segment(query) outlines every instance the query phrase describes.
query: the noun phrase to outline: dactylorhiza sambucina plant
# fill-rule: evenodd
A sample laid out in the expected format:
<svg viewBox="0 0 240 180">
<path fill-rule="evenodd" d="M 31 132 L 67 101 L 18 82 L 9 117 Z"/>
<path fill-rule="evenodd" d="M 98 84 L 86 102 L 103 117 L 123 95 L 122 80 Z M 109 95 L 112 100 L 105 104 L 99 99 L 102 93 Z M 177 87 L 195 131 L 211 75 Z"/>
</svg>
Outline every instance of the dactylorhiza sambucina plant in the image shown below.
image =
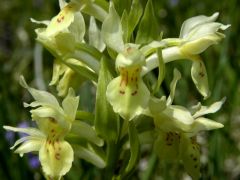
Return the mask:
<svg viewBox="0 0 240 180">
<path fill-rule="evenodd" d="M 225 37 L 222 32 L 230 26 L 216 22 L 219 13 L 214 13 L 211 17 L 201 15 L 186 20 L 183 24 L 178 38 L 164 38 L 154 32 L 154 28 L 145 29 L 156 24 L 152 2 L 149 0 L 144 9 L 138 0 L 132 0 L 130 9 L 121 9 L 121 1 L 87 0 L 74 0 L 67 2 L 60 0 L 60 13 L 48 21 L 39 21 L 31 19 L 34 23 L 43 24 L 47 27 L 36 29 L 37 39 L 54 57 L 53 74 L 50 85 L 55 85 L 59 96 L 63 99 L 61 107 L 55 96 L 47 92 L 34 89 L 28 86 L 22 76 L 19 83 L 30 92 L 35 101 L 29 104 L 25 103 L 24 107 L 30 107 L 31 118 L 37 124 L 37 128 L 19 128 L 4 126 L 6 130 L 28 134 L 17 141 L 12 148 L 18 147 L 15 151 L 21 155 L 33 151 L 38 151 L 40 160 L 44 175 L 48 179 L 61 179 L 70 169 L 75 158 L 79 157 L 100 168 L 100 176 L 104 179 L 121 179 L 130 176 L 136 168 L 140 155 L 141 142 L 138 137 L 144 136 L 144 132 L 152 132 L 150 136 L 154 154 L 158 154 L 160 161 L 181 161 L 189 175 L 196 179 L 200 178 L 200 147 L 197 142 L 197 134 L 201 131 L 216 129 L 224 127 L 221 123 L 203 117 L 204 115 L 218 111 L 224 102 L 225 98 L 209 106 L 203 106 L 199 103 L 190 110 L 173 102 L 177 83 L 181 76 L 180 72 L 175 68 L 168 98 L 164 95 L 160 98 L 160 89 L 166 75 L 171 74 L 164 69 L 167 63 L 175 60 L 188 59 L 192 61 L 191 75 L 196 88 L 205 99 L 210 96 L 206 68 L 199 55 L 212 45 L 218 43 Z M 79 97 L 74 95 L 83 82 L 89 79 L 96 88 L 95 112 L 86 112 L 78 109 Z M 148 74 L 155 75 L 152 71 L 157 67 L 159 71 L 158 77 L 152 80 Z"/>
</svg>

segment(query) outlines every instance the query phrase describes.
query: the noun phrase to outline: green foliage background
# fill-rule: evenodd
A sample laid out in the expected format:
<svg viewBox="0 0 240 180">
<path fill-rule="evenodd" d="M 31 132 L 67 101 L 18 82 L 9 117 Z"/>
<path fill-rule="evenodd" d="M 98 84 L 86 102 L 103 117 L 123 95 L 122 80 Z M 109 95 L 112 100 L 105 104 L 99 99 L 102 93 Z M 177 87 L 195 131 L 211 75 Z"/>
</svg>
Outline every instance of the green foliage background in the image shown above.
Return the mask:
<svg viewBox="0 0 240 180">
<path fill-rule="evenodd" d="M 227 100 L 220 112 L 209 117 L 224 124 L 225 128 L 204 134 L 202 134 L 201 142 L 203 145 L 203 150 L 202 179 L 240 179 L 240 83 L 239 79 L 240 75 L 240 38 L 239 34 L 240 30 L 240 5 L 237 0 L 226 0 L 211 1 L 205 0 L 199 1 L 177 0 L 169 0 L 165 1 L 157 0 L 153 0 L 159 31 L 163 31 L 163 38 L 170 37 L 178 37 L 182 22 L 187 18 L 201 14 L 210 15 L 217 11 L 220 12 L 219 22 L 226 24 L 231 24 L 231 28 L 226 31 L 226 37 L 219 45 L 209 48 L 202 56 L 206 65 L 209 78 L 209 82 L 212 93 L 211 97 L 204 103 L 209 104 L 226 96 Z M 24 88 L 19 86 L 18 81 L 19 75 L 23 74 L 28 82 L 32 85 L 41 89 L 46 88 L 55 92 L 54 88 L 46 86 L 50 81 L 53 58 L 46 50 L 42 50 L 40 46 L 36 44 L 34 29 L 38 26 L 30 22 L 30 17 L 39 20 L 49 19 L 59 12 L 58 1 L 36 0 L 2 0 L 0 7 L 0 79 L 0 127 L 6 124 L 15 126 L 22 121 L 30 120 L 30 115 L 22 106 L 23 101 L 29 101 L 31 98 Z M 21 158 L 9 150 L 11 144 L 5 138 L 5 131 L 0 128 L 0 180 L 23 179 L 42 179 L 40 169 L 32 169 L 28 164 L 28 160 L 26 156 Z M 198 100 L 202 100 L 200 96 L 197 92 L 192 82 L 190 74 L 190 65 L 188 61 L 185 62 L 173 62 L 167 65 L 167 73 L 166 78 L 163 83 L 163 91 L 168 92 L 170 82 L 172 78 L 172 70 L 176 65 L 182 73 L 183 77 L 178 86 L 175 101 L 175 103 L 187 106 L 193 105 Z M 166 179 L 172 179 L 182 173 L 182 166 L 171 166 L 167 164 L 162 165 L 154 156 L 148 153 L 144 153 L 148 147 L 143 147 L 141 160 L 138 169 L 133 175 L 133 179 L 159 179 L 160 176 Z M 101 171 L 86 162 L 74 162 L 73 168 L 64 179 L 95 179 Z M 79 90 L 81 98 L 81 104 L 83 109 L 91 111 L 93 109 L 94 97 L 94 91 L 89 91 L 89 82 Z M 37 65 L 35 60 L 41 59 L 41 55 L 43 58 L 42 64 L 43 70 L 41 74 L 41 66 Z M 142 0 L 142 5 L 146 4 L 146 0 Z"/>
</svg>

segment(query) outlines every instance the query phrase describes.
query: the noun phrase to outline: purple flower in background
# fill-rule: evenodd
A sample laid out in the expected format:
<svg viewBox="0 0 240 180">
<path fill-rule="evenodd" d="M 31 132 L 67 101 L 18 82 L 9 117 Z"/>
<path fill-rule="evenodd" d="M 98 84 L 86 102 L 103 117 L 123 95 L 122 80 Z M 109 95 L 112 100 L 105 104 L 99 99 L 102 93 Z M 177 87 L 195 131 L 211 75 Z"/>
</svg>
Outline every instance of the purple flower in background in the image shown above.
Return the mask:
<svg viewBox="0 0 240 180">
<path fill-rule="evenodd" d="M 177 6 L 177 5 L 179 2 L 179 0 L 169 0 L 170 6 L 173 7 Z"/>
<path fill-rule="evenodd" d="M 40 167 L 40 162 L 38 156 L 32 153 L 29 153 L 28 156 L 28 162 L 29 166 L 33 169 L 36 169 Z"/>
<path fill-rule="evenodd" d="M 19 123 L 17 127 L 22 128 L 26 128 L 30 126 L 29 122 L 25 121 L 21 121 L 23 122 Z M 19 133 L 20 138 L 21 138 L 27 135 L 27 134 L 19 132 L 18 135 Z"/>
<path fill-rule="evenodd" d="M 7 131 L 5 134 L 5 138 L 8 142 L 9 144 L 13 144 L 15 140 L 15 137 L 14 132 L 11 131 Z"/>
</svg>

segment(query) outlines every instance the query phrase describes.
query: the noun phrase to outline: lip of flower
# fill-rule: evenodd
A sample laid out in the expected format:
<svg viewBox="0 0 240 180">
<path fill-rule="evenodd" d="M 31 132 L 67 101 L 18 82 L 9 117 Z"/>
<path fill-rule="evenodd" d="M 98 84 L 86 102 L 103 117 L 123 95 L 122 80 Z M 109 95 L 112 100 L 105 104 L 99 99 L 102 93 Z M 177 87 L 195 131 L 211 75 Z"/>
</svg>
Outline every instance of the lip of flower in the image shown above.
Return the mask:
<svg viewBox="0 0 240 180">
<path fill-rule="evenodd" d="M 199 131 L 216 129 L 224 127 L 222 124 L 203 117 L 202 116 L 206 114 L 213 113 L 219 110 L 226 99 L 224 98 L 220 101 L 215 103 L 208 107 L 199 105 L 194 107 L 195 111 L 192 115 L 189 110 L 181 106 L 172 105 L 173 100 L 175 92 L 176 85 L 181 76 L 180 72 L 178 72 L 175 68 L 174 73 L 174 77 L 171 83 L 170 88 L 170 94 L 168 98 L 164 96 L 161 99 L 153 98 L 149 101 L 149 113 L 147 110 L 146 115 L 149 115 L 153 117 L 155 126 L 158 134 L 158 138 L 155 142 L 154 149 L 161 159 L 169 161 L 178 160 L 182 160 L 185 168 L 188 173 L 194 178 L 199 178 L 200 174 L 200 147 L 196 140 L 196 135 Z"/>
<path fill-rule="evenodd" d="M 118 54 L 116 61 L 116 67 L 120 74 L 117 78 L 113 79 L 109 84 L 107 88 L 106 95 L 108 100 L 113 107 L 114 111 L 118 113 L 125 119 L 130 120 L 141 113 L 143 109 L 147 106 L 150 95 L 148 90 L 140 76 L 141 68 L 145 61 L 145 59 L 143 55 L 137 48 L 133 47 L 127 47 L 127 44 L 125 50 L 121 53 Z"/>
</svg>

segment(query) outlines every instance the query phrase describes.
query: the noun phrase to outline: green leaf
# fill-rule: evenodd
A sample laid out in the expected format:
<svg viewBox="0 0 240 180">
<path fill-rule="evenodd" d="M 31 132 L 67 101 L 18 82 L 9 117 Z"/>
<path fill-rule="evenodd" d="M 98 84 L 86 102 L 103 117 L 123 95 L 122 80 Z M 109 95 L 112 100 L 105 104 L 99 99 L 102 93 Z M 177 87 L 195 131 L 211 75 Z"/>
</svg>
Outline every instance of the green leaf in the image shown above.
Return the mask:
<svg viewBox="0 0 240 180">
<path fill-rule="evenodd" d="M 137 33 L 136 42 L 137 44 L 148 43 L 154 40 L 158 40 L 157 39 L 159 36 L 159 28 L 156 17 L 155 17 L 153 5 L 151 0 L 148 0 L 144 13 L 144 14 L 142 18 L 140 23 L 138 32 Z"/>
<path fill-rule="evenodd" d="M 96 108 L 95 118 L 95 122 L 94 122 L 97 133 L 106 140 L 109 140 L 114 141 L 117 139 L 119 130 L 119 115 L 115 114 L 112 108 L 112 107 L 107 100 L 106 95 L 106 90 L 109 83 L 112 79 L 112 76 L 110 72 L 109 67 L 110 67 L 107 61 L 110 59 L 102 58 L 101 62 L 101 66 L 99 76 L 97 88 L 96 101 L 96 105 L 95 110 Z"/>
<path fill-rule="evenodd" d="M 82 111 L 78 110 L 76 114 L 76 119 L 79 120 L 84 120 L 92 122 L 90 121 L 95 118 L 94 114 L 90 113 L 91 112 Z"/>
<path fill-rule="evenodd" d="M 102 154 L 98 154 L 97 151 L 93 151 L 95 150 L 91 148 L 91 150 L 85 147 L 78 145 L 72 145 L 72 146 L 74 150 L 74 154 L 78 157 L 83 159 L 91 163 L 99 168 L 103 168 L 107 165 L 106 164 L 102 156 L 100 155 Z"/>
<path fill-rule="evenodd" d="M 95 5 L 96 4 L 106 11 L 108 11 L 109 3 L 107 1 L 103 0 L 94 0 Z"/>
<path fill-rule="evenodd" d="M 140 151 L 140 145 L 138 137 L 138 134 L 135 126 L 134 121 L 130 121 L 129 124 L 129 128 L 128 132 L 129 134 L 130 148 L 131 156 L 130 154 L 130 159 L 126 168 L 125 171 L 126 174 L 130 173 L 136 166 L 137 165 Z"/>
<path fill-rule="evenodd" d="M 121 18 L 121 22 L 123 30 L 123 39 L 124 43 L 127 43 L 128 41 L 128 14 L 126 10 L 124 10 Z"/>
<path fill-rule="evenodd" d="M 87 68 L 87 67 L 74 64 L 69 63 L 62 60 L 61 62 L 62 62 L 68 66 L 74 71 L 81 76 L 86 78 L 95 82 L 97 82 L 97 78 L 98 78 L 97 74 Z"/>
<path fill-rule="evenodd" d="M 132 3 L 129 14 L 128 23 L 128 38 L 129 40 L 131 36 L 139 21 L 141 17 L 143 12 L 143 8 L 141 4 L 142 3 L 138 1 L 140 0 L 133 0 Z"/>
<path fill-rule="evenodd" d="M 91 3 L 86 3 L 81 10 L 81 11 L 94 17 L 100 21 L 103 22 L 107 15 L 108 3 L 101 0 L 96 0 L 95 3 L 89 2 Z"/>
<path fill-rule="evenodd" d="M 99 70 L 99 65 L 100 67 L 99 60 L 101 59 L 102 55 L 97 49 L 91 46 L 84 43 L 80 43 L 75 47 L 75 51 L 71 53 L 66 54 L 64 57 L 61 57 L 57 56 L 57 58 L 61 60 L 64 64 L 68 65 L 70 63 L 64 62 L 68 59 L 75 59 L 85 64 L 90 68 L 96 73 L 98 74 Z"/>
<path fill-rule="evenodd" d="M 91 126 L 84 122 L 75 120 L 73 123 L 71 130 L 71 134 L 72 133 L 76 135 L 80 138 L 84 138 L 93 143 L 99 146 L 103 146 L 104 143 L 103 140 L 98 137 L 95 131 Z"/>
<path fill-rule="evenodd" d="M 119 15 L 122 15 L 124 11 L 130 12 L 129 11 L 130 8 L 129 8 L 131 5 L 131 0 L 113 0 L 114 5 Z"/>
</svg>

